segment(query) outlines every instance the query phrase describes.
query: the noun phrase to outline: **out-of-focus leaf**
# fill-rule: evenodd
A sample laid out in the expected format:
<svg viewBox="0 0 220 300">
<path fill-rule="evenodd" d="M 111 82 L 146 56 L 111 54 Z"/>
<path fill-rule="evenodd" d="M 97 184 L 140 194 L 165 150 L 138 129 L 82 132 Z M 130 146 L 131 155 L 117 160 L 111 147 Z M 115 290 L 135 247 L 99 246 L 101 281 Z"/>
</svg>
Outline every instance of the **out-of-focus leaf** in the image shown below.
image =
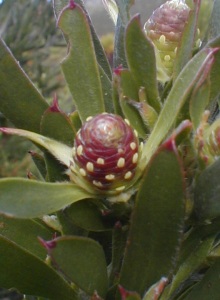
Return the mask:
<svg viewBox="0 0 220 300">
<path fill-rule="evenodd" d="M 2 288 L 0 288 L 0 299 L 9 300 L 21 300 L 25 299 L 23 297 L 23 295 L 19 294 L 15 289 L 11 289 L 9 290 Z"/>
<path fill-rule="evenodd" d="M 75 4 L 76 3 L 82 7 L 86 15 L 87 19 L 88 20 L 92 36 L 97 60 L 99 64 L 104 71 L 111 80 L 112 74 L 111 69 L 107 58 L 104 50 L 99 39 L 91 21 L 90 17 L 84 6 L 83 1 L 79 0 L 75 0 Z M 63 8 L 69 4 L 69 0 L 53 0 L 53 4 L 56 18 L 58 18 L 59 15 Z"/>
<path fill-rule="evenodd" d="M 184 299 L 185 300 L 196 300 L 194 299 L 205 300 L 210 299 L 215 300 L 219 300 L 220 290 L 219 280 L 220 268 L 220 259 L 218 259 L 210 268 L 205 274 L 202 280 L 197 284 L 195 286 L 192 290 Z"/>
<path fill-rule="evenodd" d="M 106 222 L 105 221 L 97 207 L 91 200 L 84 200 L 86 201 L 81 201 L 72 205 L 64 210 L 64 215 L 74 223 L 78 226 L 89 231 L 103 231 L 110 230 L 112 227 L 110 223 Z"/>
<path fill-rule="evenodd" d="M 177 255 L 180 242 L 182 228 L 184 221 L 184 198 L 183 171 L 173 139 L 169 139 L 158 151 L 152 158 L 143 177 L 136 199 L 131 222 L 131 226 L 121 272 L 120 280 L 120 284 L 128 290 L 134 290 L 142 295 L 153 284 L 158 281 L 164 276 L 168 277 L 172 275 L 172 271 Z"/>
<path fill-rule="evenodd" d="M 206 66 L 208 64 L 212 61 L 215 51 L 212 49 L 205 49 L 201 51 L 191 59 L 181 72 L 175 82 L 167 98 L 162 110 L 160 114 L 153 130 L 143 149 L 143 154 L 146 159 L 144 163 L 147 163 L 158 146 L 166 136 L 169 131 L 173 125 L 178 116 L 180 111 L 191 92 L 196 82 L 200 77 Z"/>
<path fill-rule="evenodd" d="M 55 246 L 48 250 L 49 255 L 51 256 L 52 261 L 60 271 L 64 273 L 69 279 L 81 289 L 90 295 L 92 295 L 95 291 L 102 297 L 104 297 L 107 291 L 107 268 L 104 253 L 102 247 L 98 243 L 93 240 L 88 238 L 76 237 L 62 237 L 52 240 Z"/>
<path fill-rule="evenodd" d="M 29 252 L 43 260 L 46 258 L 46 251 L 39 242 L 38 238 L 39 236 L 45 239 L 52 239 L 52 232 L 45 226 L 39 223 L 34 220 L 27 220 L 10 218 L 0 215 L 0 235 L 8 239 L 24 249 Z"/>
<path fill-rule="evenodd" d="M 40 121 L 42 116 L 44 112 L 49 106 L 34 86 L 21 68 L 16 60 L 10 51 L 2 40 L 0 40 L 0 107 L 0 111 L 16 126 L 23 129 L 31 130 L 36 132 L 40 132 Z"/>
<path fill-rule="evenodd" d="M 66 281 L 48 265 L 38 258 L 29 253 L 14 243 L 1 236 L 0 237 L 0 278 L 1 286 L 8 288 L 14 287 L 18 289 L 21 293 L 32 295 L 40 296 L 56 300 L 64 299 L 67 300 L 78 300 L 74 291 Z"/>
<path fill-rule="evenodd" d="M 203 220 L 209 219 L 213 219 L 220 216 L 220 200 L 219 196 L 220 192 L 220 184 L 219 180 L 220 172 L 220 159 L 219 159 L 204 170 L 198 178 L 196 184 L 194 194 L 194 212 L 198 219 Z"/>
<path fill-rule="evenodd" d="M 7 178 L 0 180 L 0 212 L 4 214 L 12 217 L 23 218 L 33 218 L 42 216 L 48 214 L 52 213 L 61 209 L 68 205 L 80 200 L 87 198 L 91 198 L 91 195 L 87 193 L 76 185 L 72 183 L 48 183 L 22 179 L 18 178 Z"/>
<path fill-rule="evenodd" d="M 104 0 L 102 1 L 104 6 L 109 14 L 115 25 L 117 23 L 118 13 L 118 8 L 115 1 L 113 0 Z"/>
<path fill-rule="evenodd" d="M 181 44 L 177 52 L 177 55 L 174 66 L 173 74 L 174 82 L 177 77 L 183 68 L 191 58 L 192 56 L 197 30 L 198 15 L 201 2 L 201 0 L 199 1 L 194 2 L 194 9 L 190 11 L 189 17 L 185 26 L 183 34 L 181 38 Z"/>
<path fill-rule="evenodd" d="M 71 10 L 68 6 L 60 13 L 58 21 L 58 25 L 62 30 L 67 37 L 68 35 L 69 49 L 69 53 L 62 63 L 62 67 L 66 80 L 68 84 L 81 119 L 85 121 L 88 116 L 92 116 L 104 112 L 105 110 L 101 81 L 98 66 L 96 59 L 92 38 L 87 18 L 81 7 L 76 4 L 75 8 Z"/>
<path fill-rule="evenodd" d="M 126 30 L 126 37 L 125 41 L 126 53 L 129 67 L 134 78 L 139 88 L 144 86 L 147 98 L 147 102 L 159 113 L 161 107 L 160 103 L 156 77 L 156 66 L 154 48 L 153 44 L 148 40 L 145 34 L 142 29 L 139 16 L 135 16 L 129 23 Z"/>
</svg>

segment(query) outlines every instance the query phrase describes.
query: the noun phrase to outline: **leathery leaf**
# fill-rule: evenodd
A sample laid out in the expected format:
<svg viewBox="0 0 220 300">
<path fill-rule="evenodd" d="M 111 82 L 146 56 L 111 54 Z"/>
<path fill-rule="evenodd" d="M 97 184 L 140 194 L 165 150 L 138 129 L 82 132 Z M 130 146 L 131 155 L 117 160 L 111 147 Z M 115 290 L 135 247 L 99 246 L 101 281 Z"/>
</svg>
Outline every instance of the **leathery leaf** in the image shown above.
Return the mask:
<svg viewBox="0 0 220 300">
<path fill-rule="evenodd" d="M 172 273 L 173 266 L 177 255 L 182 233 L 181 233 L 184 220 L 184 196 L 183 169 L 173 139 L 169 139 L 166 143 L 163 144 L 152 158 L 143 177 L 137 196 L 131 222 L 131 226 L 124 258 L 120 279 L 120 284 L 128 290 L 134 290 L 142 295 L 150 286 L 158 281 L 164 276 L 169 277 Z"/>
<path fill-rule="evenodd" d="M 0 212 L 4 214 L 12 217 L 23 218 L 33 218 L 38 217 L 55 212 L 77 201 L 87 198 L 91 198 L 91 195 L 87 193 L 75 184 L 71 183 L 48 183 L 29 180 L 18 178 L 8 178 L 0 180 Z"/>
<path fill-rule="evenodd" d="M 48 107 L 48 105 L 44 99 L 21 68 L 9 49 L 4 42 L 0 39 L 0 106 L 0 110 L 14 125 L 23 129 L 31 130 L 36 132 L 40 132 L 40 121 L 43 113 Z"/>
<path fill-rule="evenodd" d="M 175 82 L 168 96 L 161 112 L 155 125 L 143 149 L 143 153 L 146 158 L 146 165 L 154 152 L 166 136 L 169 131 L 174 124 L 178 116 L 181 109 L 189 96 L 197 81 L 200 77 L 207 65 L 209 65 L 211 60 L 212 62 L 214 53 L 215 55 L 216 49 L 208 48 L 201 51 L 190 60 L 180 73 Z"/>
<path fill-rule="evenodd" d="M 1 285 L 7 288 L 15 287 L 22 293 L 29 295 L 34 295 L 48 298 L 56 300 L 64 299 L 67 300 L 76 300 L 78 299 L 73 288 L 54 270 L 48 265 L 44 262 L 35 256 L 29 253 L 14 243 L 5 238 L 0 236 L 0 279 Z"/>
<path fill-rule="evenodd" d="M 62 63 L 62 68 L 70 90 L 73 96 L 74 101 L 80 116 L 84 122 L 88 116 L 98 114 L 104 112 L 105 110 L 103 94 L 100 76 L 90 29 L 87 18 L 83 10 L 79 5 L 76 4 L 72 10 L 70 6 L 66 6 L 61 12 L 58 19 L 58 25 L 62 30 L 67 37 L 68 35 L 69 53 Z"/>
<path fill-rule="evenodd" d="M 52 246 L 50 249 L 50 243 L 45 242 L 46 246 L 49 245 L 48 249 L 48 253 L 51 257 L 52 261 L 58 268 L 62 272 L 75 284 L 83 290 L 90 295 L 93 295 L 95 291 L 101 296 L 104 297 L 107 291 L 107 268 L 104 253 L 102 247 L 98 243 L 91 239 L 82 237 L 78 237 L 64 237 L 58 238 L 52 241 Z"/>
</svg>

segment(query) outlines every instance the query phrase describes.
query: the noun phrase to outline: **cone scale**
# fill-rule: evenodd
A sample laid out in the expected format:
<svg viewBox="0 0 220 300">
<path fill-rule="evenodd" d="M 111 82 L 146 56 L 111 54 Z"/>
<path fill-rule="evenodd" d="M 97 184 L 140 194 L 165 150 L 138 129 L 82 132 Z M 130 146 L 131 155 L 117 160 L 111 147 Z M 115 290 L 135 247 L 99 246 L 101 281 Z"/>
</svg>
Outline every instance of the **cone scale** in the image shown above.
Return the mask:
<svg viewBox="0 0 220 300">
<path fill-rule="evenodd" d="M 166 2 L 154 11 L 149 20 L 145 23 L 144 28 L 147 36 L 151 39 L 155 46 L 155 48 L 159 53 L 160 58 L 162 66 L 168 75 L 171 76 L 172 74 L 174 61 L 176 56 L 176 54 L 182 35 L 185 26 L 189 16 L 190 9 L 184 0 L 172 0 Z"/>
<path fill-rule="evenodd" d="M 109 190 L 121 192 L 125 189 L 127 184 L 134 176 L 139 156 L 138 150 L 139 148 L 137 133 L 131 127 L 128 120 L 124 120 L 119 116 L 105 113 L 93 117 L 89 117 L 77 134 L 74 144 L 73 154 L 75 165 L 81 177 L 89 183 L 96 189 L 103 190 Z"/>
</svg>

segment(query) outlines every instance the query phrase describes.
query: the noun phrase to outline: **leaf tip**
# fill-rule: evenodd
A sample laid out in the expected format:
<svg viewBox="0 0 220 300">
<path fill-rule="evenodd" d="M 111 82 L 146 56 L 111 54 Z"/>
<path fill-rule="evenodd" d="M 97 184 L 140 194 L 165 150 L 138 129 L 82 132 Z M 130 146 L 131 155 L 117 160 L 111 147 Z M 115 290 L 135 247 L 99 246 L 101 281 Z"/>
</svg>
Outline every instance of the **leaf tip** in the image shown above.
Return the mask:
<svg viewBox="0 0 220 300">
<path fill-rule="evenodd" d="M 69 0 L 69 7 L 68 8 L 72 10 L 75 9 L 76 5 L 74 0 Z"/>
<path fill-rule="evenodd" d="M 38 239 L 42 246 L 48 251 L 49 251 L 55 248 L 57 244 L 55 240 L 54 239 L 49 241 L 47 241 L 40 237 L 38 237 Z"/>
<path fill-rule="evenodd" d="M 167 150 L 171 152 L 175 152 L 176 148 L 175 139 L 171 136 L 170 138 L 166 140 L 163 144 L 163 147 Z"/>
<path fill-rule="evenodd" d="M 120 65 L 113 70 L 113 71 L 116 76 L 120 76 L 123 69 L 123 67 L 121 63 Z"/>
<path fill-rule="evenodd" d="M 52 112 L 61 112 L 60 108 L 59 107 L 57 95 L 55 93 L 52 104 L 49 108 L 49 111 Z"/>
<path fill-rule="evenodd" d="M 121 229 L 122 227 L 122 225 L 120 221 L 118 221 L 114 224 L 114 228 L 117 230 Z"/>
<path fill-rule="evenodd" d="M 128 295 L 128 293 L 120 284 L 118 287 L 121 297 L 122 300 L 125 300 Z"/>
<path fill-rule="evenodd" d="M 0 132 L 7 134 L 8 132 L 8 128 L 4 127 L 0 127 Z"/>
</svg>

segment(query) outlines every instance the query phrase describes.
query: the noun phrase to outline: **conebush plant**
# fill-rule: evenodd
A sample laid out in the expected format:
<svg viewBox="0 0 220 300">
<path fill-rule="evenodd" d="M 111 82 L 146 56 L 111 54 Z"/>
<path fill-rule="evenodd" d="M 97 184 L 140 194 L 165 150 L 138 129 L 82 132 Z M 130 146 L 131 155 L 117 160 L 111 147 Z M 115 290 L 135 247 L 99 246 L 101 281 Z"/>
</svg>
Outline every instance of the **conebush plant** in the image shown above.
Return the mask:
<svg viewBox="0 0 220 300">
<path fill-rule="evenodd" d="M 201 36 L 198 26 L 198 17 L 203 7 L 200 0 L 169 0 L 155 10 L 149 19 L 142 24 L 139 15 L 129 15 L 133 0 L 102 0 L 115 25 L 115 38 L 112 68 L 110 66 L 82 0 L 54 0 L 53 5 L 57 25 L 62 31 L 67 43 L 67 54 L 60 63 L 76 109 L 66 114 L 59 108 L 59 99 L 54 97 L 52 105 L 48 104 L 23 71 L 4 41 L 0 40 L 0 112 L 14 124 L 14 128 L 1 127 L 1 135 L 16 135 L 29 140 L 38 147 L 40 152 L 29 151 L 31 156 L 39 171 L 37 175 L 26 178 L 0 178 L 0 286 L 5 289 L 16 288 L 24 299 L 72 300 L 76 299 L 107 300 L 219 300 L 220 249 L 219 245 L 220 219 L 219 179 L 220 175 L 220 121 L 219 117 L 220 73 L 220 0 L 215 0 L 205 36 Z"/>
</svg>

